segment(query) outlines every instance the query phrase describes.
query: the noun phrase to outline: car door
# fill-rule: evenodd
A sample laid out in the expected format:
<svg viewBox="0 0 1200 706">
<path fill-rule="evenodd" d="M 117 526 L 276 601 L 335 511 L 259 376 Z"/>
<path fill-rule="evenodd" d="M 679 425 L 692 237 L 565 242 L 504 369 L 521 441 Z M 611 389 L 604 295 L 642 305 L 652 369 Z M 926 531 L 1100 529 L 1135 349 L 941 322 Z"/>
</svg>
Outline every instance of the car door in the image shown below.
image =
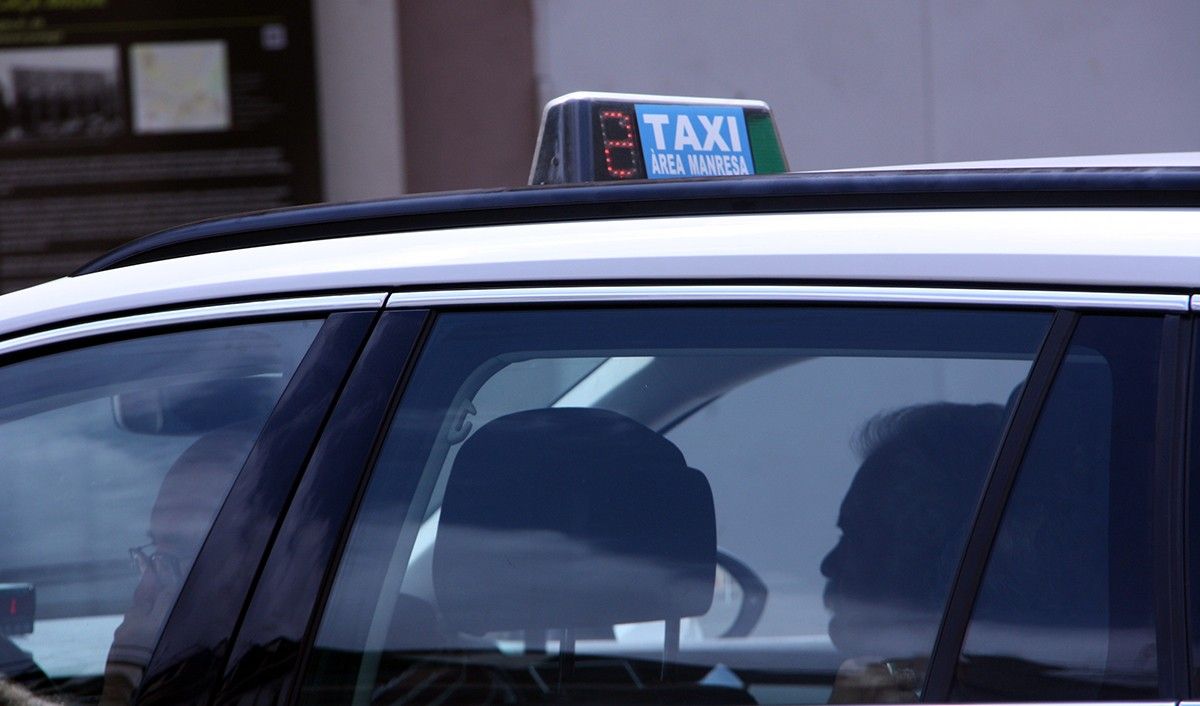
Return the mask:
<svg viewBox="0 0 1200 706">
<path fill-rule="evenodd" d="M 0 555 L 0 586 L 8 611 L 0 640 L 5 698 L 24 703 L 129 703 L 137 694 L 178 687 L 200 654 L 208 659 L 231 634 L 277 516 L 325 416 L 383 301 L 382 295 L 353 294 L 196 306 L 62 325 L 0 342 L 0 446 L 4 460 L 0 514 L 5 540 Z M 182 657 L 182 644 L 194 652 Z"/>
<path fill-rule="evenodd" d="M 234 647 L 218 703 L 404 703 L 581 701 L 779 703 L 1172 699 L 1180 645 L 1170 635 L 1170 565 L 1155 542 L 1174 496 L 1159 492 L 1176 467 L 1160 457 L 1185 296 L 928 288 L 593 287 L 393 295 L 391 345 L 369 345 L 282 526 Z M 1045 528 L 1047 542 L 1029 541 L 1030 526 Z"/>
</svg>

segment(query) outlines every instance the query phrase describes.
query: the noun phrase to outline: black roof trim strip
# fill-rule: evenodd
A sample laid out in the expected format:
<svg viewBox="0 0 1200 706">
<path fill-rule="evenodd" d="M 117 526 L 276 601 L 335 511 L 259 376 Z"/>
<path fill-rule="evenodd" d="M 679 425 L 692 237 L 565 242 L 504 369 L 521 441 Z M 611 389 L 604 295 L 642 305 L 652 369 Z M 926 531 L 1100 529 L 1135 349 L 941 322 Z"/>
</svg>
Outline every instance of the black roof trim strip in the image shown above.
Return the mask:
<svg viewBox="0 0 1200 706">
<path fill-rule="evenodd" d="M 542 187 L 405 196 L 394 200 L 298 207 L 205 221 L 148 235 L 117 248 L 80 268 L 72 276 L 178 257 L 266 245 L 362 235 L 471 226 L 619 218 L 845 210 L 874 210 L 931 208 L 1042 207 L 1200 207 L 1200 168 L 1165 168 L 1033 169 L 805 173 L 756 177 Z"/>
</svg>

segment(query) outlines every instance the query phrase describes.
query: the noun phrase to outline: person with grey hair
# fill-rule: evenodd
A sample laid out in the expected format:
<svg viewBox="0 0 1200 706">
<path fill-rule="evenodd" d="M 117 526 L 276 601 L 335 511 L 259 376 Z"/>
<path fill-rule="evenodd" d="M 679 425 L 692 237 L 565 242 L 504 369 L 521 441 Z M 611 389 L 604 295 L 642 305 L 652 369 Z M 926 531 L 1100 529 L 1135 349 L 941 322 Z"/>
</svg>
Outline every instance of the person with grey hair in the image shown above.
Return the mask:
<svg viewBox="0 0 1200 706">
<path fill-rule="evenodd" d="M 827 581 L 823 599 L 831 615 L 828 632 L 835 647 L 846 659 L 836 676 L 831 703 L 869 703 L 914 702 L 921 683 L 951 585 L 966 540 L 973 512 L 1007 415 L 1002 405 L 934 403 L 909 407 L 872 419 L 859 435 L 863 461 L 842 503 L 838 523 L 843 536 L 822 562 L 821 570 Z"/>
</svg>

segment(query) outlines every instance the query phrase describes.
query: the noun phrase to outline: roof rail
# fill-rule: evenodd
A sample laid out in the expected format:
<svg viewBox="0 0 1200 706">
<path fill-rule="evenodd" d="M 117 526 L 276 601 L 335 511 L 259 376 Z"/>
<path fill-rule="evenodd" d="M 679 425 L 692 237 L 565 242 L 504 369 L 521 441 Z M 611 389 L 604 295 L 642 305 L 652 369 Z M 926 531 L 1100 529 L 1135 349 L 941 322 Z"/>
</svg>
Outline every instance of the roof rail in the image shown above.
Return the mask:
<svg viewBox="0 0 1200 706">
<path fill-rule="evenodd" d="M 1200 206 L 1200 168 L 1018 169 L 948 171 L 817 172 L 751 177 L 545 187 L 416 195 L 385 201 L 317 205 L 277 210 L 200 222 L 151 234 L 119 247 L 81 267 L 72 276 L 172 258 L 244 248 L 345 237 L 459 227 L 559 221 L 725 214 L 932 208 L 1039 207 Z"/>
</svg>

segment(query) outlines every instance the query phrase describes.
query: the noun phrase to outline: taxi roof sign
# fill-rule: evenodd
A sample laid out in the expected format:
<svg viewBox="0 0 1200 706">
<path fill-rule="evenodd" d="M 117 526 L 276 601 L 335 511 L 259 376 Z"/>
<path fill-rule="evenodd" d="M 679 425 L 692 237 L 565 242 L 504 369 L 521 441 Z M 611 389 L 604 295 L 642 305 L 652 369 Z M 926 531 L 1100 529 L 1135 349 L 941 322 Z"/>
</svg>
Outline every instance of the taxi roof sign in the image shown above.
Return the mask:
<svg viewBox="0 0 1200 706">
<path fill-rule="evenodd" d="M 787 165 L 769 107 L 764 101 L 592 92 L 575 92 L 555 99 L 546 104 L 530 176 L 530 185 L 652 179 L 706 177 L 778 173 L 787 172 Z"/>
</svg>

